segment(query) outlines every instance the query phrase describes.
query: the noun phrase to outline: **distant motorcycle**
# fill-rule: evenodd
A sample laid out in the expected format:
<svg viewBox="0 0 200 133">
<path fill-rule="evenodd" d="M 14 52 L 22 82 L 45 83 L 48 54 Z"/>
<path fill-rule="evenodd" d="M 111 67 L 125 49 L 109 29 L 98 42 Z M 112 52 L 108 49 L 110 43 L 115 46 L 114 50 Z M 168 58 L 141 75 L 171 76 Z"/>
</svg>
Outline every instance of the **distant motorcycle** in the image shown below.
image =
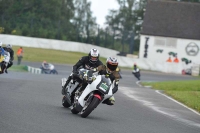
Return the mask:
<svg viewBox="0 0 200 133">
<path fill-rule="evenodd" d="M 6 52 L 2 55 L 0 55 L 0 74 L 3 74 L 5 70 L 6 69 L 10 59 L 10 53 L 8 52 Z"/>
<path fill-rule="evenodd" d="M 139 81 L 140 79 L 140 69 L 138 68 L 134 69 L 133 69 L 132 73 Z"/>
<path fill-rule="evenodd" d="M 45 68 L 42 66 L 40 67 L 41 71 L 41 73 L 48 74 L 58 74 L 58 73 L 53 64 L 49 63 L 48 62 L 45 66 Z"/>
</svg>

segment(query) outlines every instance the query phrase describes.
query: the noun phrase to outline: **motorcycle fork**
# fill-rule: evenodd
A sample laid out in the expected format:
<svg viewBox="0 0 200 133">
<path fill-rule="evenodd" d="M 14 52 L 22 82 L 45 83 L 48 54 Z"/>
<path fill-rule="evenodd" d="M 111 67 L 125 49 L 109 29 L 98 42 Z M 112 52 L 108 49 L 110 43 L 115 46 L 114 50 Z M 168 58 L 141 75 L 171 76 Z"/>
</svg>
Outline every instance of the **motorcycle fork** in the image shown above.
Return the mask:
<svg viewBox="0 0 200 133">
<path fill-rule="evenodd" d="M 71 94 L 71 101 L 74 101 L 76 97 L 79 97 L 80 95 L 81 94 L 76 94 L 76 92 L 80 89 L 81 85 L 82 84 L 78 84 L 74 90 Z"/>
</svg>

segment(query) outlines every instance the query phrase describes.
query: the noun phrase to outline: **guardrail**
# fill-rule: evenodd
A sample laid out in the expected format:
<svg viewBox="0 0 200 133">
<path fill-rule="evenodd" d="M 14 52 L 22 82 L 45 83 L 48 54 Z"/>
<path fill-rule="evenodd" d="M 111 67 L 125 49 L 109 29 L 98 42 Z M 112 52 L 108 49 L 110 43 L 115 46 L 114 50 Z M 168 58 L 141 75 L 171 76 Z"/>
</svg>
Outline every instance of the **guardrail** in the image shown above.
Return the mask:
<svg viewBox="0 0 200 133">
<path fill-rule="evenodd" d="M 191 71 L 191 75 L 194 76 L 199 76 L 200 74 L 200 65 L 198 64 L 196 64 L 192 66 Z"/>
</svg>

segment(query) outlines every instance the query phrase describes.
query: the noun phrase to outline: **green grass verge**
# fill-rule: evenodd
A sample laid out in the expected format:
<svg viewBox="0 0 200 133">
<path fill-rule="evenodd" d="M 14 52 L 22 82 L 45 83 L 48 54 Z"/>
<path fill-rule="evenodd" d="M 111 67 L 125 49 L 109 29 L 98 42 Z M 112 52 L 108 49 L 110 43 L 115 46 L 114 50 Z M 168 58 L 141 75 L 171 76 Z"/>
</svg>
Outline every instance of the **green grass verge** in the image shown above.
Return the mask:
<svg viewBox="0 0 200 133">
<path fill-rule="evenodd" d="M 14 65 L 7 70 L 10 71 L 10 70 L 13 71 L 23 72 L 27 72 L 28 70 L 27 71 L 27 66 L 21 65 Z"/>
<path fill-rule="evenodd" d="M 179 101 L 191 108 L 199 112 L 200 112 L 200 80 L 193 80 L 189 81 L 175 81 L 157 82 L 145 82 L 141 84 L 144 85 L 152 86 L 153 89 L 159 90 L 163 90 L 164 93 L 172 97 L 178 101 Z"/>
</svg>

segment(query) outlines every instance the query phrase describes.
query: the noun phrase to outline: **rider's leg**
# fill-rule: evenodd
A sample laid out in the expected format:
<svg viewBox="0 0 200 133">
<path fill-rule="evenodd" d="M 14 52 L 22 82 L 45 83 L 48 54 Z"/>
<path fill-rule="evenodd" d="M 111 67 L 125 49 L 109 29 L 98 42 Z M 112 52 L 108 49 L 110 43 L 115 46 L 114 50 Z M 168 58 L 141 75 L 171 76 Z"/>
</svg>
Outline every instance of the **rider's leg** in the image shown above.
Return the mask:
<svg viewBox="0 0 200 133">
<path fill-rule="evenodd" d="M 113 96 L 108 99 L 105 100 L 101 103 L 104 103 L 108 105 L 114 105 L 115 101 L 114 95 L 113 95 Z M 112 88 L 113 94 L 114 94 L 118 91 L 118 85 L 115 85 L 113 89 Z"/>
<path fill-rule="evenodd" d="M 83 82 L 81 88 L 79 90 L 79 92 L 85 91 L 84 90 L 88 84 L 87 82 Z"/>
<path fill-rule="evenodd" d="M 111 97 L 103 101 L 102 103 L 109 105 L 114 105 L 115 101 L 115 100 L 114 96 Z"/>
<path fill-rule="evenodd" d="M 5 70 L 6 73 L 8 73 L 7 70 L 9 68 L 13 65 L 13 62 L 11 60 L 8 64 L 6 69 Z"/>
<path fill-rule="evenodd" d="M 65 95 L 66 94 L 65 90 L 68 84 L 72 78 L 72 76 L 70 75 L 67 80 L 63 87 L 62 88 L 62 92 L 61 90 L 62 95 Z"/>
</svg>

